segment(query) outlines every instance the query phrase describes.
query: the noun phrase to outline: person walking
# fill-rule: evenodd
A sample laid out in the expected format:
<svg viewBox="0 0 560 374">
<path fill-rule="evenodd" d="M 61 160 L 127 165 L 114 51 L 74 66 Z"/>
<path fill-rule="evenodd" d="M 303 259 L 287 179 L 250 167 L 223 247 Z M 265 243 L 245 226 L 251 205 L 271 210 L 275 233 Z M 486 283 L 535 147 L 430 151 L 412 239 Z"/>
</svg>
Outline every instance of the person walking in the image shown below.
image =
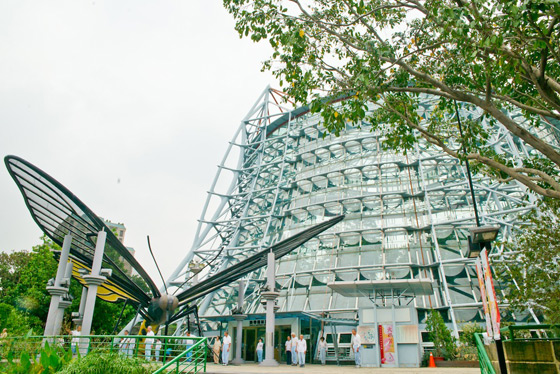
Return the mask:
<svg viewBox="0 0 560 374">
<path fill-rule="evenodd" d="M 217 336 L 214 341 L 213 350 L 213 354 L 214 362 L 215 364 L 219 364 L 219 360 L 220 352 L 222 344 L 220 338 L 222 337 L 218 336 Z"/>
<path fill-rule="evenodd" d="M 355 359 L 355 363 L 357 368 L 361 367 L 361 350 L 360 352 L 361 344 L 361 338 L 359 334 L 357 334 L 356 330 L 352 328 L 352 348 L 354 352 Z"/>
<path fill-rule="evenodd" d="M 155 335 L 153 331 L 151 326 L 148 326 L 145 341 L 145 356 L 146 360 L 151 361 L 151 356 L 152 346 L 154 342 L 154 340 L 153 336 Z"/>
<path fill-rule="evenodd" d="M 263 343 L 262 339 L 259 339 L 256 349 L 257 357 L 259 363 L 261 363 L 263 358 Z"/>
<path fill-rule="evenodd" d="M 71 344 L 71 350 L 73 355 L 77 354 L 78 345 L 80 341 L 79 335 L 80 337 L 81 333 L 81 326 L 77 326 L 74 330 L 70 331 L 70 335 L 72 335 Z"/>
<path fill-rule="evenodd" d="M 227 330 L 224 334 L 222 349 L 222 361 L 224 366 L 227 366 L 229 362 L 229 354 L 231 343 L 231 338 L 228 333 Z"/>
<path fill-rule="evenodd" d="M 125 330 L 124 333 L 124 337 L 122 338 L 121 339 L 119 343 L 119 353 L 125 356 L 127 356 L 128 352 L 129 339 L 128 338 L 129 333 L 128 330 Z"/>
<path fill-rule="evenodd" d="M 160 353 L 162 345 L 162 344 L 161 340 L 157 339 L 156 338 L 155 345 L 155 361 L 158 362 L 159 362 Z"/>
<path fill-rule="evenodd" d="M 297 343 L 298 340 L 295 334 L 296 333 L 292 333 L 291 344 L 291 350 L 292 366 L 297 366 L 298 362 L 298 359 L 296 351 Z"/>
<path fill-rule="evenodd" d="M 289 334 L 285 343 L 286 360 L 288 366 L 292 364 L 291 349 L 291 338 Z"/>
<path fill-rule="evenodd" d="M 189 330 L 187 330 L 186 335 L 187 339 L 186 340 L 186 348 L 187 350 L 192 347 L 193 347 L 195 340 L 191 338 L 195 336 L 193 334 L 192 336 Z M 193 354 L 192 350 L 188 352 L 187 353 L 187 360 L 189 363 L 192 359 L 192 354 Z"/>
<path fill-rule="evenodd" d="M 324 337 L 321 337 L 318 346 L 319 354 L 319 358 L 322 366 L 326 364 L 326 362 L 327 344 Z"/>
<path fill-rule="evenodd" d="M 299 366 L 304 368 L 305 364 L 305 355 L 307 350 L 307 346 L 306 341 L 303 336 L 304 335 L 300 335 L 300 337 L 298 341 L 297 342 L 296 353 L 297 351 Z"/>
<path fill-rule="evenodd" d="M 130 358 L 134 357 L 135 354 L 136 338 L 131 337 L 127 337 L 128 342 L 127 345 L 126 356 Z"/>
</svg>

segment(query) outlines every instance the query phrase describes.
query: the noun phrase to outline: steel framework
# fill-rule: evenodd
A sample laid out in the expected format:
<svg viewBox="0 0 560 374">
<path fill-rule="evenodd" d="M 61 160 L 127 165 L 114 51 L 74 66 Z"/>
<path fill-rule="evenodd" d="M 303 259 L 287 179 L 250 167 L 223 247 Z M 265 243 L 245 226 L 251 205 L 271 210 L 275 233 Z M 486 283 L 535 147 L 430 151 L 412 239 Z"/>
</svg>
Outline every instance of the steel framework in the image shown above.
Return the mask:
<svg viewBox="0 0 560 374">
<path fill-rule="evenodd" d="M 434 308 L 448 311 L 449 321 L 457 334 L 459 321 L 482 320 L 480 294 L 472 260 L 466 258 L 468 228 L 474 226 L 474 215 L 466 172 L 461 162 L 419 140 L 414 151 L 406 155 L 382 148 L 383 134 L 370 132 L 365 123 L 360 127 L 350 124 L 339 137 L 325 133 L 320 115 L 310 113 L 307 107 L 289 109 L 281 104 L 281 93 L 268 87 L 241 122 L 228 146 L 209 191 L 191 249 L 167 282 L 170 286 L 187 287 L 196 279 L 203 279 L 234 264 L 255 252 L 310 225 L 344 213 L 347 219 L 277 262 L 277 287 L 281 293 L 278 302 L 279 312 L 304 313 L 324 313 L 342 318 L 353 317 L 359 308 L 372 306 L 368 297 L 344 297 L 327 288 L 327 283 L 337 281 L 398 279 L 430 279 L 436 284 L 432 295 L 418 295 L 411 300 L 419 312 Z M 502 241 L 509 238 L 521 212 L 533 208 L 535 200 L 517 181 L 503 184 L 475 174 L 473 181 L 482 224 L 500 225 Z M 229 314 L 236 304 L 237 288 L 232 284 L 207 295 L 199 305 L 202 318 Z M 517 164 L 534 152 L 498 125 L 492 132 L 491 147 Z M 246 284 L 244 314 L 265 313 L 260 299 L 260 286 L 266 277 L 262 268 L 249 275 Z M 491 126 L 479 112 L 462 107 L 459 115 L 480 121 L 483 126 Z M 436 99 L 424 95 L 419 112 L 426 119 Z M 501 256 L 505 247 L 495 246 L 490 256 Z M 200 269 L 199 263 L 207 265 L 195 278 L 191 269 Z"/>
</svg>

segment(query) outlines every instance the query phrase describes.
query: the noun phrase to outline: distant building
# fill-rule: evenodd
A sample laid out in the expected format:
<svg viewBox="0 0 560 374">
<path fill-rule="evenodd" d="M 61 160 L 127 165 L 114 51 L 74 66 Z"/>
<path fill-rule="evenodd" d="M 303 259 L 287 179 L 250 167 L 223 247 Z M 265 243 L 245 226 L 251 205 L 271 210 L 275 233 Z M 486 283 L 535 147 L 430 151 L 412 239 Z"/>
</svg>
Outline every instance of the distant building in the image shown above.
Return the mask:
<svg viewBox="0 0 560 374">
<path fill-rule="evenodd" d="M 106 226 L 111 229 L 114 234 L 120 242 L 124 245 L 124 241 L 126 232 L 126 228 L 123 223 L 114 223 L 106 219 L 102 218 Z M 123 261 L 123 269 L 130 275 L 134 273 L 132 267 L 127 261 Z M 135 248 L 126 246 L 127 249 L 134 257 L 135 253 Z"/>
</svg>

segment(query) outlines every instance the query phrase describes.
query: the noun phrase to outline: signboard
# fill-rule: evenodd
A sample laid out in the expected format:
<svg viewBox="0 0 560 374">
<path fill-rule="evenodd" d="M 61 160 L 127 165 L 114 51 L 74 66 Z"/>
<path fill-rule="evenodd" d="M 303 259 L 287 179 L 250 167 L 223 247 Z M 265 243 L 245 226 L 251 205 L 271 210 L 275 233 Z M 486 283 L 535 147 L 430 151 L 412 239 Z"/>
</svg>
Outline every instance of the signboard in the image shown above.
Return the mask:
<svg viewBox="0 0 560 374">
<path fill-rule="evenodd" d="M 399 343 L 415 344 L 419 343 L 419 333 L 417 325 L 397 325 L 396 328 L 396 334 L 395 332 L 396 342 Z"/>
<path fill-rule="evenodd" d="M 488 306 L 490 313 L 492 323 L 493 333 L 494 339 L 500 339 L 500 315 L 498 307 L 494 288 L 493 281 L 486 248 L 480 253 L 482 265 L 482 269 L 484 273 L 484 278 L 487 296 L 488 298 Z"/>
<path fill-rule="evenodd" d="M 480 258 L 477 258 L 475 262 L 476 269 L 481 297 L 486 324 L 486 329 L 488 337 L 491 338 L 493 337 L 491 320 L 488 305 L 488 301 L 486 289 L 484 282 L 484 275 Z"/>
<path fill-rule="evenodd" d="M 358 326 L 357 331 L 361 338 L 362 344 L 376 344 L 377 337 L 376 333 L 376 329 L 375 326 Z"/>
<path fill-rule="evenodd" d="M 392 365 L 396 364 L 395 357 L 395 345 L 393 331 L 393 325 L 385 325 L 379 324 L 379 332 L 381 364 Z"/>
</svg>

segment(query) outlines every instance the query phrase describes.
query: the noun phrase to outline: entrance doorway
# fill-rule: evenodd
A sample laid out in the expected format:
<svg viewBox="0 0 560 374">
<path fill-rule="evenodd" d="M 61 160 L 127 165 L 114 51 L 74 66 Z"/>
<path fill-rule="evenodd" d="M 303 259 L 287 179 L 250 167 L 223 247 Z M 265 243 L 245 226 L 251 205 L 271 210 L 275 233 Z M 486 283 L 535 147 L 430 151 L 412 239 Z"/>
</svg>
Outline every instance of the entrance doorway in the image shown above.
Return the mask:
<svg viewBox="0 0 560 374">
<path fill-rule="evenodd" d="M 263 324 L 259 326 L 244 326 L 243 329 L 242 352 L 242 356 L 245 361 L 253 362 L 257 362 L 256 347 L 259 339 L 262 339 L 265 344 L 266 328 Z M 284 345 L 287 337 L 291 332 L 291 326 L 275 326 L 274 357 L 278 362 L 286 362 L 286 357 Z M 234 327 L 232 336 L 237 337 L 237 327 Z M 235 351 L 236 347 L 236 342 L 233 343 L 234 350 L 233 357 L 237 356 L 236 355 Z"/>
</svg>

